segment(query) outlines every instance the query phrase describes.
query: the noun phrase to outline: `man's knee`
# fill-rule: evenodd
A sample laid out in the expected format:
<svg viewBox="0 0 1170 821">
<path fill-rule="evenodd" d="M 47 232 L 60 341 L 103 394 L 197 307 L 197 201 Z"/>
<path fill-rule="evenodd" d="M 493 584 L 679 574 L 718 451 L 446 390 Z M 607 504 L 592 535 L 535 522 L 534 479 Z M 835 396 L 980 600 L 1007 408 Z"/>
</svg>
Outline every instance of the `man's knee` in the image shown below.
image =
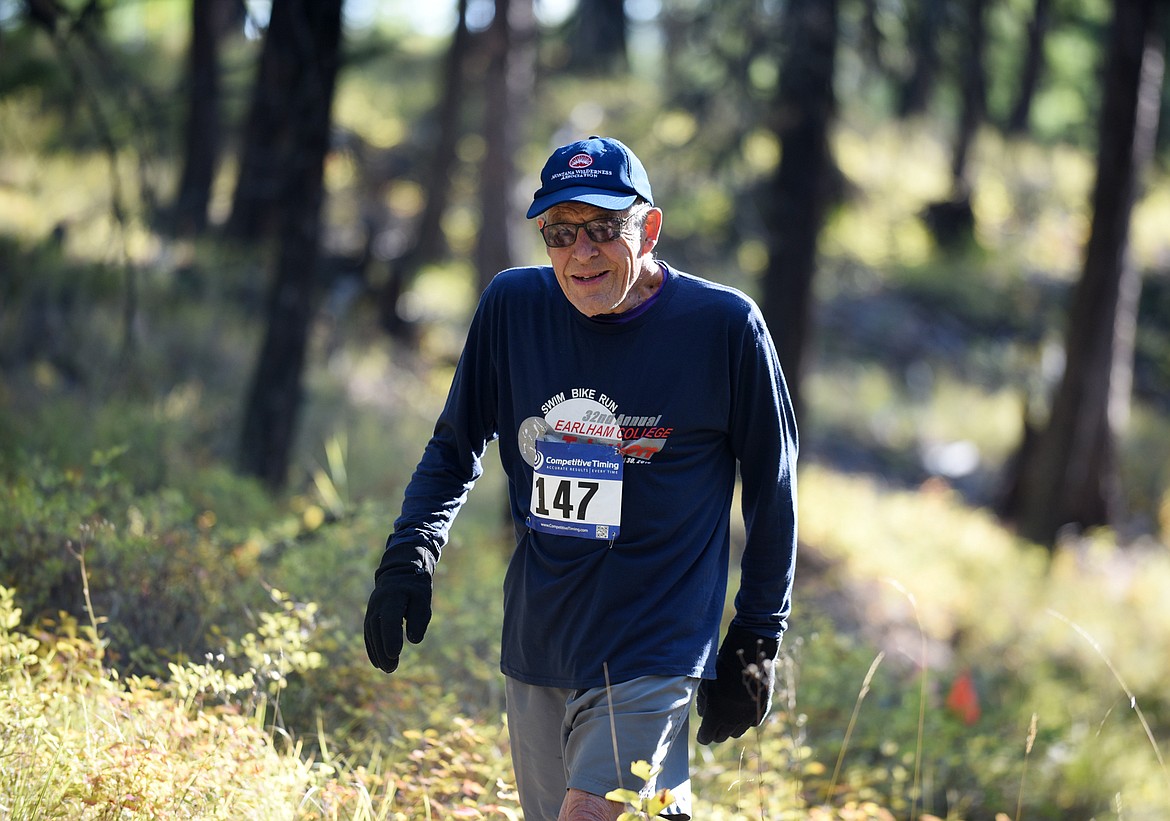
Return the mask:
<svg viewBox="0 0 1170 821">
<path fill-rule="evenodd" d="M 575 788 L 569 788 L 559 814 L 557 821 L 615 821 L 624 810 L 624 805 Z"/>
</svg>

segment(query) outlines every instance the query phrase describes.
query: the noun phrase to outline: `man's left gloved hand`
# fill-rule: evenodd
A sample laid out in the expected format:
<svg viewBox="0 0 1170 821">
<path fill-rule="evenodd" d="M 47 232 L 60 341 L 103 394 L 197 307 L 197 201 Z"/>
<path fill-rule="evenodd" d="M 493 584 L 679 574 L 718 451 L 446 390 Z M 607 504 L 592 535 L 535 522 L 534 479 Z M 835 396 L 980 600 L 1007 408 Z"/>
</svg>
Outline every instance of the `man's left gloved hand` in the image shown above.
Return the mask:
<svg viewBox="0 0 1170 821">
<path fill-rule="evenodd" d="M 702 719 L 697 735 L 698 743 L 706 745 L 742 735 L 750 728 L 761 724 L 770 709 L 775 676 L 775 662 L 780 640 L 763 637 L 732 624 L 724 638 L 716 660 L 716 679 L 701 681 L 697 695 L 697 710 Z"/>
</svg>

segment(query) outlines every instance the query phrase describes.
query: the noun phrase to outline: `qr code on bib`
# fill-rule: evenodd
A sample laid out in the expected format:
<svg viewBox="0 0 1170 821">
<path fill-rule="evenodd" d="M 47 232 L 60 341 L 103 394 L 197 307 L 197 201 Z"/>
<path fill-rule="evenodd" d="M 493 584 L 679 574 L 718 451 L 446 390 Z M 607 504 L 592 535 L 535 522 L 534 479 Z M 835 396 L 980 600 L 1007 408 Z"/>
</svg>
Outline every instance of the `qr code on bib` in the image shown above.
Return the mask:
<svg viewBox="0 0 1170 821">
<path fill-rule="evenodd" d="M 596 534 L 595 538 L 600 539 L 605 539 L 609 538 L 609 526 L 605 525 L 598 525 L 596 528 Z"/>
</svg>

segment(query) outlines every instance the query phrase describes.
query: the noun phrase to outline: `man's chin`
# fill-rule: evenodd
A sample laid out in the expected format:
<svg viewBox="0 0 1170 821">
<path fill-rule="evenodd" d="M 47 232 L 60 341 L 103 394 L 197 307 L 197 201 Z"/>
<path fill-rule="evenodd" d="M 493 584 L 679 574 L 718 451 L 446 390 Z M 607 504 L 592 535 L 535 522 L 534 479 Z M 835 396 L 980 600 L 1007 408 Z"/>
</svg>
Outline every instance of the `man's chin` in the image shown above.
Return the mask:
<svg viewBox="0 0 1170 821">
<path fill-rule="evenodd" d="M 610 299 L 600 298 L 596 295 L 585 296 L 578 293 L 568 295 L 569 302 L 580 312 L 588 316 L 593 316 L 601 314 L 612 313 L 615 307 Z"/>
</svg>

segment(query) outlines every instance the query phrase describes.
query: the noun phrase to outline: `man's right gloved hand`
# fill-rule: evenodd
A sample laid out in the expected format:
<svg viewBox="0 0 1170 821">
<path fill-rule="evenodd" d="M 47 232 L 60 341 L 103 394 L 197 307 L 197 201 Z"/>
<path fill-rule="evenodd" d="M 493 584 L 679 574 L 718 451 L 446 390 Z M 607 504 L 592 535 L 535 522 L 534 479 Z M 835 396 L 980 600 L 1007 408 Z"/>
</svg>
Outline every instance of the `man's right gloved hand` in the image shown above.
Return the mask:
<svg viewBox="0 0 1170 821">
<path fill-rule="evenodd" d="M 396 558 L 389 548 L 375 574 L 375 585 L 367 604 L 364 626 L 364 635 L 367 654 L 372 664 L 387 673 L 393 672 L 398 666 L 403 644 L 404 624 L 406 639 L 416 644 L 422 641 L 431 618 L 432 576 L 434 561 L 425 548 L 416 548 L 419 558 L 405 561 Z"/>
</svg>

